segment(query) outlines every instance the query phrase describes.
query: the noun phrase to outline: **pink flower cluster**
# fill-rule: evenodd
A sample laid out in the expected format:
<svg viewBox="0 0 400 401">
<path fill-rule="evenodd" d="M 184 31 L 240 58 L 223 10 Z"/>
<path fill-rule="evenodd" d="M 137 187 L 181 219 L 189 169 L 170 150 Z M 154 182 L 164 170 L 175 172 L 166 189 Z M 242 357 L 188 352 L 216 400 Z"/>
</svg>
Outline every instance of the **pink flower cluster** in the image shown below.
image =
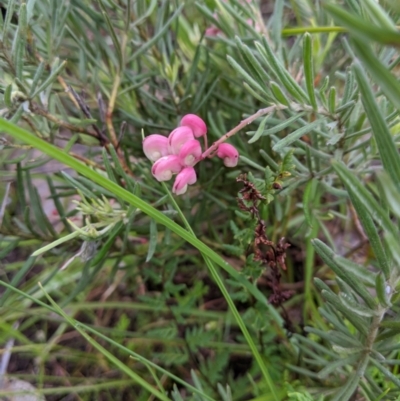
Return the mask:
<svg viewBox="0 0 400 401">
<path fill-rule="evenodd" d="M 154 162 L 152 169 L 153 176 L 159 181 L 167 181 L 171 179 L 174 174 L 177 174 L 172 191 L 178 195 L 186 193 L 188 185 L 194 184 L 197 179 L 196 173 L 194 167 L 199 161 L 203 159 L 201 144 L 197 138 L 206 137 L 207 131 L 207 127 L 204 121 L 196 115 L 192 114 L 187 114 L 180 120 L 180 126 L 172 131 L 168 137 L 156 133 L 145 138 L 143 142 L 143 150 L 147 158 Z M 232 145 L 225 143 L 221 143 L 218 147 L 216 153 L 218 157 L 224 160 L 224 164 L 228 167 L 233 167 L 237 165 L 239 155 L 237 150 Z"/>
</svg>

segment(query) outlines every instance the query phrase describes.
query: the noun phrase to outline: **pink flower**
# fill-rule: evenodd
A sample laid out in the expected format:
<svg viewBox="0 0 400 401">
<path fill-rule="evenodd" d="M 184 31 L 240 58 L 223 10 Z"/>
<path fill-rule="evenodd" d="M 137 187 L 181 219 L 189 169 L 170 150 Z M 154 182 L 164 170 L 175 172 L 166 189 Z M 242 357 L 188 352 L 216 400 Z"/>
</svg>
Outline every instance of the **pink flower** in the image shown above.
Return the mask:
<svg viewBox="0 0 400 401">
<path fill-rule="evenodd" d="M 201 118 L 194 114 L 187 114 L 182 118 L 180 122 L 180 126 L 185 126 L 191 128 L 195 137 L 197 138 L 203 136 L 207 133 L 207 127 L 205 123 Z"/>
<path fill-rule="evenodd" d="M 217 155 L 219 158 L 223 159 L 224 163 L 225 166 L 230 167 L 234 167 L 236 166 L 238 162 L 239 154 L 235 147 L 230 144 L 226 143 L 223 143 L 218 146 Z"/>
<path fill-rule="evenodd" d="M 171 179 L 173 174 L 179 173 L 182 169 L 182 166 L 180 162 L 180 158 L 176 155 L 168 155 L 170 156 L 165 156 L 157 160 L 152 167 L 152 173 L 155 178 L 159 181 L 167 181 Z"/>
<path fill-rule="evenodd" d="M 218 27 L 214 26 L 210 26 L 212 27 L 207 28 L 205 32 L 205 35 L 208 36 L 217 36 L 221 31 Z"/>
<path fill-rule="evenodd" d="M 179 157 L 182 165 L 185 166 L 194 166 L 200 158 L 202 154 L 202 151 L 200 143 L 198 140 L 193 139 L 188 141 L 182 146 L 180 151 L 179 153 Z"/>
<path fill-rule="evenodd" d="M 178 195 L 184 194 L 187 190 L 187 186 L 190 185 L 194 184 L 197 180 L 196 173 L 193 167 L 185 167 L 177 176 L 174 183 L 173 187 L 172 192 Z"/>
<path fill-rule="evenodd" d="M 168 138 L 164 136 L 158 134 L 154 134 L 146 137 L 143 141 L 143 150 L 147 158 L 152 161 L 156 161 L 162 157 L 169 155 L 168 148 Z"/>
<path fill-rule="evenodd" d="M 192 129 L 186 126 L 182 126 L 177 128 L 171 132 L 168 138 L 168 145 L 170 154 L 174 154 L 175 155 L 179 154 L 180 151 L 182 147 L 186 142 L 190 140 L 194 140 L 194 137 Z"/>
</svg>

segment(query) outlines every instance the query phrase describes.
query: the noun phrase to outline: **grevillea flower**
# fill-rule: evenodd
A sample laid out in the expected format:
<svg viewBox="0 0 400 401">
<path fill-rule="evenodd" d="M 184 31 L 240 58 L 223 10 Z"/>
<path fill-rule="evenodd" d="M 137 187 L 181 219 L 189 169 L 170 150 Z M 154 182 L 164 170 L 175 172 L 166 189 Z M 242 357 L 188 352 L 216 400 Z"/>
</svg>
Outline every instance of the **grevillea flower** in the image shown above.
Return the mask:
<svg viewBox="0 0 400 401">
<path fill-rule="evenodd" d="M 238 162 L 239 154 L 235 147 L 230 144 L 226 143 L 223 143 L 218 146 L 217 155 L 219 158 L 223 159 L 224 163 L 225 166 L 230 167 L 234 167 L 236 166 Z"/>
<path fill-rule="evenodd" d="M 195 137 L 198 138 L 207 134 L 207 127 L 205 123 L 201 118 L 194 114 L 187 114 L 182 118 L 180 122 L 180 126 L 184 126 L 188 127 L 192 130 Z"/>
<path fill-rule="evenodd" d="M 181 148 L 179 153 L 179 157 L 182 165 L 185 166 L 194 166 L 200 158 L 202 154 L 202 151 L 200 143 L 198 140 L 193 139 L 186 142 Z"/>
<path fill-rule="evenodd" d="M 152 173 L 155 178 L 159 181 L 167 181 L 171 179 L 173 174 L 177 174 L 182 170 L 182 166 L 180 162 L 180 158 L 176 155 L 168 155 L 170 156 L 165 156 L 157 160 L 152 167 Z"/>
<path fill-rule="evenodd" d="M 196 173 L 193 167 L 186 167 L 182 169 L 182 170 L 176 177 L 173 187 L 172 192 L 178 195 L 184 194 L 187 190 L 187 186 L 195 183 L 197 179 Z"/>
<path fill-rule="evenodd" d="M 168 138 L 164 136 L 158 134 L 154 134 L 146 137 L 143 141 L 143 150 L 147 158 L 152 161 L 156 161 L 162 157 L 169 155 L 168 146 Z"/>
<path fill-rule="evenodd" d="M 169 153 L 175 155 L 179 154 L 180 150 L 185 143 L 190 140 L 194 140 L 194 137 L 192 129 L 186 126 L 182 126 L 177 128 L 171 132 L 168 138 L 168 143 Z"/>
</svg>

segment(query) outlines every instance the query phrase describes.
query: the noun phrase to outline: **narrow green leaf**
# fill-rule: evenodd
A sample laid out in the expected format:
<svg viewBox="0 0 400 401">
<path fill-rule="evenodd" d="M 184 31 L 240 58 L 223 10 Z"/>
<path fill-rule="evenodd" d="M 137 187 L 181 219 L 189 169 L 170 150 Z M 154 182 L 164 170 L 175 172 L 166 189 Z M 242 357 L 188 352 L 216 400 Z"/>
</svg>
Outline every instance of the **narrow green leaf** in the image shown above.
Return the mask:
<svg viewBox="0 0 400 401">
<path fill-rule="evenodd" d="M 331 344 L 331 342 L 338 345 L 343 348 L 357 348 L 363 345 L 349 333 L 345 334 L 337 331 L 327 331 L 306 326 L 304 329 L 307 332 L 314 334 L 327 341 Z"/>
<path fill-rule="evenodd" d="M 324 92 L 326 91 L 329 85 L 330 80 L 328 75 L 323 79 L 320 89 L 319 87 L 319 91 Z"/>
<path fill-rule="evenodd" d="M 122 222 L 118 222 L 115 226 L 110 232 L 105 242 L 98 251 L 95 255 L 91 261 L 90 267 L 91 266 L 95 266 L 105 260 L 106 256 L 110 249 L 114 244 L 116 238 L 121 231 L 124 227 L 124 223 Z"/>
<path fill-rule="evenodd" d="M 233 19 L 235 21 L 239 23 L 244 29 L 251 32 L 254 36 L 258 37 L 260 35 L 250 22 L 236 10 L 230 3 L 231 2 L 220 2 L 219 4 L 227 11 Z M 242 9 L 242 11 L 247 11 L 244 7 L 241 1 L 232 0 L 237 3 L 235 4 L 237 7 Z M 221 19 L 225 20 L 228 18 L 225 18 L 225 14 L 224 12 L 220 14 L 221 18 Z M 232 25 L 233 20 L 229 23 Z"/>
<path fill-rule="evenodd" d="M 310 132 L 318 127 L 321 123 L 325 121 L 325 118 L 320 118 L 296 130 L 279 141 L 273 146 L 273 150 L 275 151 L 279 151 L 288 146 L 294 142 L 299 139 L 304 135 Z"/>
<path fill-rule="evenodd" d="M 43 210 L 42 203 L 37 190 L 32 181 L 30 176 L 29 169 L 26 172 L 26 180 L 27 186 L 30 202 L 35 219 L 35 224 L 41 231 L 46 236 L 50 234 L 51 236 L 56 238 L 57 236 L 56 232 L 55 232 L 53 227 Z"/>
<path fill-rule="evenodd" d="M 142 54 L 158 42 L 163 35 L 167 32 L 171 24 L 179 17 L 184 6 L 183 2 L 175 11 L 171 17 L 163 24 L 161 29 L 149 40 L 143 44 L 134 52 L 129 59 L 129 63 L 135 60 Z"/>
<path fill-rule="evenodd" d="M 247 73 L 232 57 L 228 55 L 227 60 L 234 70 L 240 75 L 241 75 L 244 80 L 251 86 L 258 91 L 266 96 L 266 99 L 268 99 L 269 95 L 262 86 Z"/>
<path fill-rule="evenodd" d="M 67 62 L 65 61 L 58 65 L 58 59 L 56 59 L 53 64 L 51 73 L 47 79 L 38 87 L 30 97 L 32 99 L 47 88 L 47 87 L 53 83 L 64 68 L 65 67 Z"/>
<path fill-rule="evenodd" d="M 279 81 L 283 84 L 286 90 L 296 99 L 301 103 L 310 101 L 304 91 L 297 83 L 278 59 L 273 52 L 265 38 L 263 38 L 263 44 L 255 41 L 255 46 L 256 46 L 266 65 L 267 69 L 271 69 L 271 70 Z"/>
<path fill-rule="evenodd" d="M 18 19 L 18 30 L 20 37 L 21 38 L 25 39 L 27 31 L 27 7 L 26 3 L 22 3 L 19 10 Z"/>
<path fill-rule="evenodd" d="M 349 330 L 345 325 L 344 320 L 343 322 L 342 316 L 338 316 L 338 313 L 335 312 L 331 306 L 326 303 L 325 302 L 324 306 L 319 308 L 318 310 L 322 317 L 332 324 L 334 328 L 342 333 L 347 335 L 349 334 Z"/>
<path fill-rule="evenodd" d="M 35 6 L 36 0 L 28 0 L 27 3 L 27 21 L 29 22 L 33 14 L 33 11 Z"/>
<path fill-rule="evenodd" d="M 352 311 L 358 314 L 359 316 L 370 317 L 377 315 L 377 311 L 366 307 L 360 303 L 356 302 L 353 298 L 344 293 L 338 294 L 340 299 L 345 306 Z"/>
<path fill-rule="evenodd" d="M 46 176 L 47 183 L 51 194 L 51 197 L 62 222 L 63 222 L 65 229 L 69 232 L 71 232 L 71 228 L 66 219 L 66 213 L 64 208 L 60 200 L 60 196 L 58 194 L 56 189 L 50 176 Z"/>
<path fill-rule="evenodd" d="M 358 264 L 354 262 L 349 259 L 336 255 L 335 259 L 336 263 L 344 269 L 352 272 L 361 282 L 370 287 L 375 287 L 375 282 L 376 274 L 370 271 L 364 266 Z"/>
<path fill-rule="evenodd" d="M 12 89 L 12 84 L 9 84 L 6 88 L 4 94 L 4 102 L 7 108 L 12 108 L 13 105 L 11 97 Z"/>
<path fill-rule="evenodd" d="M 331 114 L 334 114 L 336 110 L 336 89 L 333 85 L 330 89 L 328 99 L 328 108 Z"/>
<path fill-rule="evenodd" d="M 307 223 L 307 224 L 311 229 L 313 226 L 314 218 L 313 211 L 313 206 L 315 197 L 315 193 L 317 188 L 318 182 L 316 179 L 311 179 L 307 184 L 304 192 L 303 201 L 303 208 L 305 219 Z"/>
<path fill-rule="evenodd" d="M 370 214 L 364 205 L 354 191 L 349 191 L 349 195 L 352 203 L 355 209 L 366 234 L 370 242 L 371 247 L 374 253 L 380 268 L 388 280 L 390 273 L 390 266 L 389 261 L 377 230 Z"/>
<path fill-rule="evenodd" d="M 267 103 L 269 103 L 269 99 L 271 100 L 273 100 L 273 98 L 270 99 L 269 96 L 265 95 L 263 96 L 260 94 L 250 86 L 247 82 L 243 82 L 243 88 L 255 99 L 259 100 L 262 104 Z"/>
<path fill-rule="evenodd" d="M 392 328 L 399 330 L 400 330 L 400 320 L 385 320 L 381 322 L 381 327 Z M 400 364 L 400 361 L 398 361 L 399 362 Z"/>
<path fill-rule="evenodd" d="M 354 88 L 354 75 L 351 70 L 348 70 L 346 75 L 345 86 L 343 96 L 341 102 L 341 106 L 343 106 L 350 101 L 350 98 Z"/>
<path fill-rule="evenodd" d="M 373 0 L 363 0 L 363 4 L 364 8 L 372 19 L 376 21 L 381 27 L 386 29 L 396 31 L 396 26 L 385 11 L 382 8 L 377 1 Z"/>
<path fill-rule="evenodd" d="M 329 341 L 344 348 L 352 348 L 361 347 L 362 343 L 350 333 L 344 334 L 340 332 L 333 330 L 329 330 L 331 331 L 326 332 L 328 340 Z"/>
<path fill-rule="evenodd" d="M 362 102 L 368 119 L 369 119 L 372 129 L 379 151 L 383 165 L 399 191 L 400 191 L 400 156 L 398 152 L 392 136 L 388 128 L 376 102 L 370 85 L 367 80 L 366 75 L 361 65 L 356 61 L 353 67 L 362 98 Z"/>
<path fill-rule="evenodd" d="M 390 381 L 394 383 L 396 386 L 400 388 L 400 379 L 389 370 L 380 363 L 373 358 L 370 359 L 373 365 L 380 370 L 385 377 Z"/>
<path fill-rule="evenodd" d="M 327 302 L 328 302 L 344 316 L 360 333 L 366 336 L 368 333 L 369 328 L 369 324 L 367 321 L 350 310 L 345 306 L 344 306 L 336 295 L 324 290 L 320 293 Z"/>
<path fill-rule="evenodd" d="M 324 8 L 332 15 L 334 19 L 339 25 L 343 25 L 345 27 L 356 37 L 365 42 L 369 40 L 375 41 L 389 45 L 395 45 L 400 43 L 400 33 L 393 29 L 382 28 L 371 24 L 371 22 L 364 20 L 358 16 L 351 14 L 341 7 L 329 3 L 325 3 Z"/>
<path fill-rule="evenodd" d="M 32 96 L 35 91 L 39 81 L 44 71 L 45 65 L 46 64 L 42 61 L 38 66 L 35 73 L 34 77 L 33 77 L 31 85 L 30 84 L 29 98 L 30 98 L 34 97 Z"/>
<path fill-rule="evenodd" d="M 36 260 L 34 257 L 29 257 L 18 270 L 12 279 L 10 284 L 15 287 L 18 287 L 20 282 L 25 275 L 27 274 L 34 264 Z M 2 293 L 2 295 L 0 298 L 0 307 L 4 306 L 9 296 L 12 291 L 8 288 Z"/>
<path fill-rule="evenodd" d="M 122 166 L 114 147 L 111 144 L 108 149 L 112 158 L 114 163 L 114 167 L 116 171 L 124 180 L 127 188 L 130 192 L 134 193 L 136 184 L 132 178 L 125 172 Z"/>
<path fill-rule="evenodd" d="M 365 66 L 372 77 L 381 88 L 383 92 L 398 110 L 400 110 L 400 82 L 380 60 L 373 52 L 370 45 L 355 39 L 353 39 L 351 43 L 355 51 L 357 58 L 360 59 L 364 66 Z"/>
<path fill-rule="evenodd" d="M 150 220 L 150 231 L 149 242 L 148 251 L 146 259 L 146 263 L 150 261 L 153 256 L 156 249 L 158 238 L 157 224 L 154 220 Z"/>
<path fill-rule="evenodd" d="M 36 257 L 42 254 L 47 252 L 52 249 L 79 236 L 79 232 L 75 231 L 75 232 L 70 233 L 54 241 L 49 244 L 42 247 L 33 252 L 31 256 Z"/>
<path fill-rule="evenodd" d="M 385 307 L 390 307 L 391 305 L 390 299 L 389 296 L 392 292 L 393 291 L 392 289 L 386 280 L 383 274 L 378 274 L 376 277 L 376 292 L 379 300 L 381 304 Z"/>
<path fill-rule="evenodd" d="M 350 101 L 336 108 L 335 107 L 336 100 L 332 99 L 332 106 L 329 106 L 329 108 L 331 108 L 337 113 L 341 113 L 342 118 L 344 118 L 346 112 L 347 113 L 351 107 L 353 109 L 356 103 L 354 100 L 350 100 Z M 336 89 L 335 91 L 335 96 L 336 94 Z"/>
<path fill-rule="evenodd" d="M 107 10 L 104 5 L 102 0 L 98 0 L 98 2 L 102 11 L 103 16 L 105 20 L 113 43 L 117 54 L 117 57 L 120 71 L 123 67 L 123 56 L 119 40 L 118 39 L 114 28 L 108 14 Z"/>
<path fill-rule="evenodd" d="M 355 176 L 342 162 L 332 161 L 332 165 L 346 187 L 350 196 L 355 197 L 365 208 L 373 219 L 385 230 L 391 233 L 392 235 L 397 236 L 398 231 L 386 213 L 366 188 L 364 184 L 359 181 Z"/>
<path fill-rule="evenodd" d="M 24 44 L 22 40 L 18 40 L 13 55 L 14 55 L 15 73 L 16 77 L 20 82 L 22 79 L 23 64 L 24 58 Z"/>
<path fill-rule="evenodd" d="M 3 44 L 6 40 L 6 38 L 11 20 L 14 12 L 15 0 L 9 0 L 7 5 L 7 9 L 6 16 L 4 22 L 3 29 L 2 38 Z"/>
<path fill-rule="evenodd" d="M 354 354 L 342 359 L 340 359 L 336 361 L 331 362 L 323 369 L 318 373 L 319 378 L 323 379 L 340 368 L 345 366 L 348 365 L 352 366 L 353 365 L 357 362 L 359 358 L 359 354 Z"/>
<path fill-rule="evenodd" d="M 107 174 L 108 178 L 115 183 L 118 183 L 114 174 L 114 172 L 110 163 L 109 159 L 108 154 L 105 148 L 103 148 L 102 151 L 102 155 L 103 163 L 105 167 Z"/>
<path fill-rule="evenodd" d="M 271 80 L 270 76 L 268 74 L 254 55 L 248 46 L 244 45 L 240 38 L 236 36 L 235 41 L 243 59 L 252 71 L 253 73 L 253 78 L 258 81 L 261 86 L 264 85 Z"/>
<path fill-rule="evenodd" d="M 247 142 L 250 144 L 255 142 L 260 138 L 264 131 L 265 126 L 268 120 L 269 119 L 270 119 L 272 115 L 268 115 L 264 117 L 259 126 L 257 130 L 250 140 Z"/>
<path fill-rule="evenodd" d="M 349 401 L 352 396 L 356 390 L 361 377 L 355 373 L 353 373 L 347 380 L 346 382 L 340 389 L 332 399 L 332 401 Z"/>
<path fill-rule="evenodd" d="M 346 269 L 341 265 L 336 262 L 336 256 L 334 252 L 327 246 L 323 242 L 318 239 L 313 239 L 312 243 L 317 252 L 323 260 L 335 273 L 339 277 L 351 287 L 366 303 L 372 310 L 376 307 L 376 303 L 374 299 L 368 290 L 365 286 L 351 270 Z"/>
<path fill-rule="evenodd" d="M 315 95 L 314 82 L 314 69 L 313 62 L 312 43 L 312 39 L 310 33 L 305 33 L 303 40 L 303 65 L 305 78 L 306 86 L 312 108 L 315 110 L 317 109 L 317 104 Z"/>
<path fill-rule="evenodd" d="M 296 114 L 289 118 L 285 120 L 281 123 L 276 125 L 275 126 L 264 131 L 263 136 L 266 136 L 273 135 L 285 129 L 290 126 L 295 122 L 300 119 L 305 115 L 305 112 L 299 112 L 301 113 Z"/>
<path fill-rule="evenodd" d="M 74 178 L 70 176 L 70 175 L 63 171 L 61 173 L 64 178 L 71 186 L 73 188 L 81 191 L 84 196 L 90 199 L 96 199 L 96 195 L 88 188 L 87 188 Z"/>
<path fill-rule="evenodd" d="M 289 100 L 284 93 L 280 87 L 276 82 L 272 81 L 270 83 L 271 90 L 274 96 L 278 102 L 284 105 L 288 106 L 290 105 L 290 101 Z"/>
</svg>

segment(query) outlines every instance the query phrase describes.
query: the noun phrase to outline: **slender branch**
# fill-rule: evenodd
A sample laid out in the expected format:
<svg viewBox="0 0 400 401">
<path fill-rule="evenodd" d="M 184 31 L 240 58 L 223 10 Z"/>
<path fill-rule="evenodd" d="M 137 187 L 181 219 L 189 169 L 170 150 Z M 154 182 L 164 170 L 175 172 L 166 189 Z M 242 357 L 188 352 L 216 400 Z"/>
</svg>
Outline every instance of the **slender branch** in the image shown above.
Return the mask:
<svg viewBox="0 0 400 401">
<path fill-rule="evenodd" d="M 255 121 L 258 118 L 271 113 L 278 110 L 290 109 L 290 110 L 299 112 L 303 111 L 314 112 L 328 117 L 336 121 L 337 116 L 331 113 L 323 108 L 319 108 L 315 111 L 311 106 L 294 103 L 291 103 L 289 107 L 281 104 L 273 105 L 263 109 L 258 110 L 256 113 L 241 121 L 242 122 L 215 142 L 207 149 L 203 153 L 199 161 L 203 160 L 208 157 L 212 157 L 212 155 L 216 152 L 219 145 L 224 142 L 229 138 L 237 133 L 248 125 Z"/>
<path fill-rule="evenodd" d="M 250 124 L 258 118 L 267 114 L 269 114 L 277 110 L 287 109 L 287 106 L 281 105 L 273 105 L 266 108 L 261 109 L 254 114 L 247 118 L 241 121 L 241 123 L 224 135 L 218 140 L 211 145 L 201 156 L 200 160 L 203 160 L 213 154 L 217 149 L 220 144 L 224 142 L 229 138 Z"/>
<path fill-rule="evenodd" d="M 121 82 L 121 77 L 120 72 L 118 72 L 115 77 L 112 89 L 106 114 L 106 123 L 107 127 L 110 137 L 111 142 L 116 150 L 118 147 L 118 141 L 117 137 L 112 121 L 112 116 L 114 109 L 118 92 L 119 87 Z"/>
<path fill-rule="evenodd" d="M 65 121 L 58 118 L 39 106 L 35 103 L 34 102 L 30 102 L 30 110 L 34 113 L 40 115 L 53 122 L 61 126 L 70 130 L 71 131 L 88 135 L 93 137 L 97 139 L 99 139 L 96 133 L 89 131 L 86 129 L 69 123 Z"/>
</svg>

